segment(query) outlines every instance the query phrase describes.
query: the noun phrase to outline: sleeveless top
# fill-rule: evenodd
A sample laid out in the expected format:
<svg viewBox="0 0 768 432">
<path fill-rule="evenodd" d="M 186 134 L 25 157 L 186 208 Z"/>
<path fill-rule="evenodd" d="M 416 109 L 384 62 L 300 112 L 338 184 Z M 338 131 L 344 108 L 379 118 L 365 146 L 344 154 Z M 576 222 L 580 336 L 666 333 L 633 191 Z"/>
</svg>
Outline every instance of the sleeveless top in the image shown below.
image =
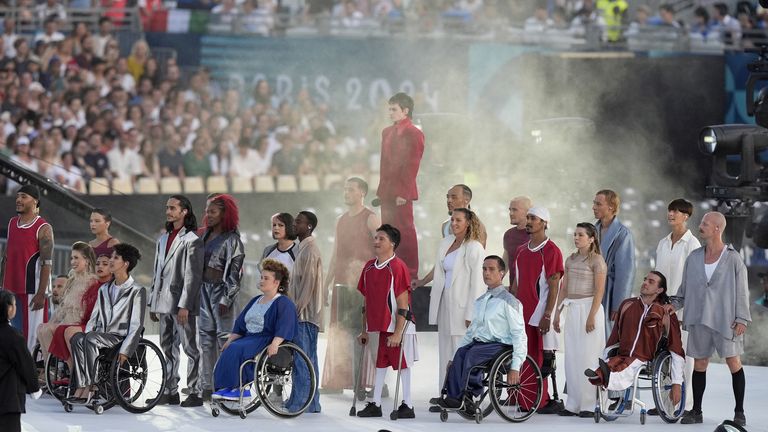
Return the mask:
<svg viewBox="0 0 768 432">
<path fill-rule="evenodd" d="M 15 216 L 9 221 L 7 238 L 6 261 L 6 269 L 3 281 L 3 287 L 9 291 L 18 294 L 35 294 L 39 285 L 40 268 L 42 264 L 39 251 L 38 234 L 43 225 L 50 225 L 40 216 L 36 216 L 31 223 L 23 226 L 19 226 L 19 216 Z"/>
<path fill-rule="evenodd" d="M 335 282 L 355 287 L 363 265 L 374 256 L 373 243 L 373 237 L 367 225 L 369 217 L 375 213 L 366 207 L 358 214 L 351 217 L 347 211 L 339 218 L 336 233 L 336 255 L 333 269 Z M 355 263 L 359 263 L 353 268 L 349 268 Z M 356 273 L 353 277 L 349 273 Z"/>
<path fill-rule="evenodd" d="M 108 246 L 109 242 L 114 238 L 110 237 L 100 244 L 92 248 L 97 258 L 104 255 L 112 257 L 111 256 L 113 249 L 113 247 Z"/>
</svg>

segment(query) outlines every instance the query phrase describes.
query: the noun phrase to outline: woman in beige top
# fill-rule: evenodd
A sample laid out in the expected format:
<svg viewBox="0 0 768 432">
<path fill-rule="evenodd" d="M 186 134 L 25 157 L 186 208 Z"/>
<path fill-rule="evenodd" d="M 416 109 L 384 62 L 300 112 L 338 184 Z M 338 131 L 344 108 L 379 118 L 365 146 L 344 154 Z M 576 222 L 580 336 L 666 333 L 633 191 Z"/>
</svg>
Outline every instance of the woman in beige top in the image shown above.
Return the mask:
<svg viewBox="0 0 768 432">
<path fill-rule="evenodd" d="M 49 321 L 40 325 L 37 330 L 37 336 L 43 355 L 47 355 L 55 330 L 60 324 L 79 324 L 82 318 L 83 311 L 82 300 L 83 295 L 91 284 L 96 280 L 95 269 L 95 255 L 93 249 L 87 243 L 78 241 L 73 244 L 71 250 L 71 268 L 67 281 L 61 294 L 59 304 Z"/>
<path fill-rule="evenodd" d="M 578 415 L 582 417 L 592 417 L 596 402 L 594 387 L 583 379 L 583 371 L 588 368 L 594 368 L 605 347 L 604 322 L 604 314 L 602 300 L 604 294 L 607 266 L 601 254 L 596 229 L 592 223 L 578 223 L 574 235 L 574 241 L 577 251 L 569 256 L 565 262 L 565 270 L 559 295 L 556 315 L 553 323 L 555 331 L 560 332 L 560 315 L 562 310 L 568 308 L 564 323 L 565 367 L 566 380 L 568 384 L 568 397 L 564 409 L 559 414 L 565 416 Z"/>
</svg>

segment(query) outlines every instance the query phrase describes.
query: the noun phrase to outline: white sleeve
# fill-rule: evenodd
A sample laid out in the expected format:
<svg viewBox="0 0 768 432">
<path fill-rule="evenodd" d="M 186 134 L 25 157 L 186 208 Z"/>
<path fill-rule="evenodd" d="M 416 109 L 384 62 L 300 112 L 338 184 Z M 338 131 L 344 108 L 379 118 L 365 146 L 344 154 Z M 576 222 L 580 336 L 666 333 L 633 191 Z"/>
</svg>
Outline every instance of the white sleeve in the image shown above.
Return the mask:
<svg viewBox="0 0 768 432">
<path fill-rule="evenodd" d="M 677 353 L 671 352 L 671 366 L 672 384 L 683 384 L 683 374 L 685 363 L 685 359 Z"/>
</svg>

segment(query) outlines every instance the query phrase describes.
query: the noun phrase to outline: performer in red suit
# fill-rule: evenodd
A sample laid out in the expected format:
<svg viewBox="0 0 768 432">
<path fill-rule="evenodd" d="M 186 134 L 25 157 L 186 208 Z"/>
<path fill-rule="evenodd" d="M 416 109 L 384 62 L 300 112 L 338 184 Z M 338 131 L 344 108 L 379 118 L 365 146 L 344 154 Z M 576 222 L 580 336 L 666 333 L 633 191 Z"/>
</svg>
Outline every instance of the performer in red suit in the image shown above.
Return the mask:
<svg viewBox="0 0 768 432">
<path fill-rule="evenodd" d="M 401 234 L 401 244 L 398 250 L 398 255 L 408 266 L 411 278 L 418 278 L 418 249 L 413 214 L 413 201 L 418 199 L 416 179 L 424 149 L 424 135 L 411 121 L 414 104 L 413 99 L 404 93 L 397 93 L 389 99 L 389 115 L 394 124 L 386 128 L 382 132 L 380 167 L 380 183 L 377 194 L 381 204 L 382 223 L 397 227 Z"/>
</svg>

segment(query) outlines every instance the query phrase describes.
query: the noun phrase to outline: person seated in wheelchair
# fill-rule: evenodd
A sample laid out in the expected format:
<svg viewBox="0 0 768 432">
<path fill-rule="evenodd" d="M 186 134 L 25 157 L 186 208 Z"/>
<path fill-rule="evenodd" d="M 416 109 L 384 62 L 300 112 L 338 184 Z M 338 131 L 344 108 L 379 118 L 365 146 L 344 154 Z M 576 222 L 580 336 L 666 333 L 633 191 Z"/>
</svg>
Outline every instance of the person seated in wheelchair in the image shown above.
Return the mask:
<svg viewBox="0 0 768 432">
<path fill-rule="evenodd" d="M 680 324 L 675 314 L 668 314 L 663 306 L 669 302 L 667 294 L 666 277 L 658 271 L 651 271 L 644 277 L 639 296 L 627 299 L 622 302 L 619 309 L 619 314 L 607 343 L 608 348 L 618 343 L 618 353 L 605 361 L 599 358 L 599 368 L 585 370 L 585 374 L 592 384 L 603 387 L 610 391 L 622 391 L 634 385 L 635 375 L 662 350 L 668 350 L 671 355 L 671 369 L 672 387 L 669 398 L 676 404 L 681 400 L 685 356 L 682 345 Z"/>
<path fill-rule="evenodd" d="M 124 363 L 134 352 L 140 341 L 144 327 L 145 311 L 147 304 L 147 290 L 136 283 L 130 274 L 137 264 L 141 256 L 137 248 L 129 244 L 123 243 L 115 245 L 109 263 L 113 278 L 110 282 L 101 285 L 93 311 L 83 333 L 76 333 L 71 340 L 71 351 L 74 367 L 71 385 L 75 390 L 68 402 L 81 404 L 89 402 L 93 395 L 92 386 L 97 384 L 98 360 L 101 350 L 120 346 L 118 353 L 120 364 Z"/>
<path fill-rule="evenodd" d="M 488 286 L 488 290 L 474 302 L 474 318 L 466 332 L 449 366 L 443 390 L 445 397 L 432 398 L 429 403 L 445 408 L 456 409 L 461 408 L 465 397 L 479 396 L 482 392 L 482 372 L 476 368 L 470 376 L 472 369 L 495 358 L 502 352 L 510 347 L 514 347 L 513 359 L 508 377 L 509 384 L 518 384 L 520 379 L 519 371 L 527 355 L 527 340 L 521 302 L 502 285 L 502 280 L 506 272 L 506 264 L 500 256 L 492 255 L 485 258 L 482 269 L 484 282 Z"/>
<path fill-rule="evenodd" d="M 276 356 L 281 343 L 293 340 L 298 326 L 298 317 L 296 308 L 292 300 L 286 294 L 289 281 L 289 271 L 286 266 L 274 259 L 266 259 L 262 262 L 260 289 L 263 294 L 255 297 L 247 304 L 236 320 L 232 331 L 214 368 L 214 392 L 211 398 L 229 400 L 240 400 L 240 365 L 247 360 L 252 359 L 266 348 L 269 356 Z M 254 367 L 245 367 L 243 370 L 242 383 L 251 383 L 254 379 Z M 243 398 L 251 398 L 250 389 L 243 389 Z"/>
</svg>

